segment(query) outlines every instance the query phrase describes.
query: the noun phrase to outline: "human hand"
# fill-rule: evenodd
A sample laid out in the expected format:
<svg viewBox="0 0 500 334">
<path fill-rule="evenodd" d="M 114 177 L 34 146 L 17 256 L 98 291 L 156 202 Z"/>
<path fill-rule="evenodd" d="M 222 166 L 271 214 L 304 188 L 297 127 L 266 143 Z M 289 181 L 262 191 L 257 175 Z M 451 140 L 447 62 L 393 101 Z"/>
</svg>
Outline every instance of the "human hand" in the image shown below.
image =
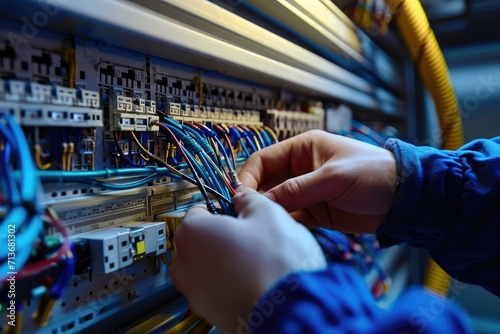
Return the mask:
<svg viewBox="0 0 500 334">
<path fill-rule="evenodd" d="M 310 232 L 302 225 L 294 221 L 283 208 L 251 189 L 245 188 L 233 198 L 238 218 L 211 214 L 203 207 L 193 207 L 187 213 L 174 239 L 177 246 L 178 256 L 170 271 L 174 285 L 187 297 L 190 307 L 194 312 L 213 324 L 222 332 L 234 333 L 247 319 L 258 299 L 281 278 L 290 272 L 301 270 L 318 270 L 326 267 L 326 261 L 320 247 Z"/>
<path fill-rule="evenodd" d="M 373 233 L 384 220 L 393 202 L 396 179 L 396 163 L 391 151 L 352 139 L 332 134 L 319 130 L 313 130 L 283 141 L 251 155 L 239 173 L 239 179 L 244 185 L 257 190 L 284 207 L 298 221 L 310 228 L 317 227 L 333 228 L 344 232 Z"/>
</svg>

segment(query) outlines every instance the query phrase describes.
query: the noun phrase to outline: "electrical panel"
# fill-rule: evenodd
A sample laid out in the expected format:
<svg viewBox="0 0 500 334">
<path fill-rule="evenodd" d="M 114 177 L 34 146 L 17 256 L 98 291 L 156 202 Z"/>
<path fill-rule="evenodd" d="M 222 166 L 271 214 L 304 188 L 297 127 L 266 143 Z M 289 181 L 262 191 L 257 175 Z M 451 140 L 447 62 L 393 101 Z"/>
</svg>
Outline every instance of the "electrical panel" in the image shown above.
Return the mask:
<svg viewBox="0 0 500 334">
<path fill-rule="evenodd" d="M 177 256 L 173 238 L 186 209 L 209 198 L 221 209 L 230 212 L 230 191 L 217 184 L 230 179 L 231 173 L 216 174 L 217 170 L 237 170 L 252 152 L 310 129 L 325 129 L 325 122 L 341 105 L 367 121 L 385 120 L 405 131 L 404 94 L 398 82 L 390 82 L 374 69 L 367 78 L 352 68 L 321 56 L 270 31 L 264 32 L 273 39 L 261 40 L 256 37 L 265 30 L 241 16 L 213 3 L 202 1 L 197 5 L 206 10 L 203 15 L 183 1 L 83 1 L 78 3 L 57 1 L 29 1 L 19 4 L 4 4 L 11 9 L 0 16 L 0 115 L 7 133 L 13 133 L 15 138 L 1 137 L 0 144 L 3 182 L 11 177 L 15 184 L 0 187 L 0 217 L 6 221 L 13 209 L 20 220 L 16 232 L 32 242 L 22 246 L 31 248 L 10 272 L 17 272 L 14 309 L 10 308 L 9 286 L 2 275 L 0 305 L 2 332 L 61 333 L 131 330 L 160 310 L 166 311 L 158 328 L 170 328 L 181 319 L 187 307 L 173 287 L 168 274 L 168 267 Z M 370 56 L 377 54 L 387 60 L 387 69 L 396 73 L 398 69 L 390 65 L 391 58 L 352 25 L 348 25 L 349 36 L 357 43 L 340 43 L 342 50 L 354 50 L 357 69 L 370 68 Z M 215 172 L 202 182 L 215 184 L 207 195 L 200 191 L 192 169 L 202 174 Z M 16 187 L 35 189 L 32 197 L 15 202 L 8 190 Z M 391 252 L 383 257 L 386 270 L 396 265 L 401 252 Z M 250 27 L 243 31 L 221 26 L 222 16 L 231 24 Z M 194 166 L 189 166 L 185 157 L 197 153 Z M 367 280 L 372 284 L 379 278 L 373 270 Z M 310 60 L 296 58 L 298 54 L 308 56 Z M 279 49 L 268 42 L 290 48 Z M 315 64 L 324 64 L 322 73 Z M 17 328 L 8 325 L 15 320 Z M 38 227 L 35 233 L 28 226 Z"/>
</svg>

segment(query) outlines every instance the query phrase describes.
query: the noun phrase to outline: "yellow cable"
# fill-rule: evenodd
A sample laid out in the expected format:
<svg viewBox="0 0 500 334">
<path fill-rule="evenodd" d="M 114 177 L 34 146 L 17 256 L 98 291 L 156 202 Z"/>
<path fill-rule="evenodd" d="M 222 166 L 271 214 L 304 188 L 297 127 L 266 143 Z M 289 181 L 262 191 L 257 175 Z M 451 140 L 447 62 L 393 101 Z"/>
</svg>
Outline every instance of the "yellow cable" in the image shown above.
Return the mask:
<svg viewBox="0 0 500 334">
<path fill-rule="evenodd" d="M 199 95 L 199 102 L 198 104 L 200 108 L 202 106 L 203 96 L 203 87 L 201 77 L 197 76 L 193 78 L 193 84 L 194 84 Z"/>
<path fill-rule="evenodd" d="M 458 104 L 453 89 L 444 57 L 441 51 L 421 4 L 418 0 L 388 0 L 387 3 L 393 13 L 398 13 L 395 17 L 396 22 L 408 46 L 411 55 L 416 62 L 424 83 L 428 89 L 433 98 L 440 123 L 443 149 L 455 150 L 463 145 L 463 136 L 462 127 Z"/>
<path fill-rule="evenodd" d="M 259 129 L 255 126 L 249 126 L 250 129 L 254 132 L 255 132 L 256 136 L 258 136 L 260 142 L 265 143 L 265 141 L 263 139 Z M 259 144 L 259 150 L 263 148 L 262 147 L 261 148 Z"/>
<path fill-rule="evenodd" d="M 362 14 L 364 10 L 364 1 L 362 0 L 358 1 L 357 0 L 356 6 L 354 12 L 353 18 L 355 22 L 361 22 Z"/>
<path fill-rule="evenodd" d="M 210 324 L 206 321 L 204 319 L 200 319 L 192 328 L 189 332 L 189 334 L 202 334 L 209 325 L 210 327 Z"/>
<path fill-rule="evenodd" d="M 372 0 L 366 0 L 364 7 L 361 14 L 361 27 L 366 30 L 367 29 L 369 28 L 369 24 L 371 23 L 371 11 L 368 9 L 372 8 Z"/>
<path fill-rule="evenodd" d="M 462 125 L 457 100 L 451 82 L 445 60 L 421 4 L 418 0 L 387 0 L 387 4 L 393 13 L 398 14 L 395 18 L 399 29 L 406 42 L 411 55 L 415 61 L 424 83 L 433 98 L 440 124 L 443 149 L 455 150 L 463 145 L 463 136 Z M 428 288 L 442 295 L 446 295 L 448 290 L 451 277 L 431 259 L 428 268 L 424 284 Z"/>
<path fill-rule="evenodd" d="M 136 136 L 134 132 L 130 132 L 130 133 L 132 136 L 134 141 L 139 147 L 141 151 L 145 152 L 149 152 L 149 150 L 143 147 L 143 146 L 140 142 Z M 149 161 L 150 158 L 149 157 L 145 157 L 141 152 L 140 155 L 145 161 Z"/>
<path fill-rule="evenodd" d="M 18 334 L 22 333 L 22 328 L 23 316 L 21 311 L 17 311 L 16 313 L 16 317 L 15 326 L 7 325 L 5 332 L 7 334 Z"/>
<path fill-rule="evenodd" d="M 67 158 L 67 170 L 70 171 L 72 166 L 72 158 L 74 151 L 74 143 L 72 142 L 69 143 L 69 148 Z"/>
<path fill-rule="evenodd" d="M 41 326 L 45 326 L 48 322 L 51 314 L 56 302 L 56 300 L 49 297 L 49 293 L 47 291 L 41 298 L 38 304 L 37 310 L 33 316 L 33 319 Z"/>
<path fill-rule="evenodd" d="M 71 48 L 64 51 L 64 58 L 67 63 L 69 64 L 68 79 L 68 84 L 70 88 L 74 88 L 75 86 L 76 70 L 76 52 L 74 48 Z"/>
<path fill-rule="evenodd" d="M 252 139 L 255 144 L 258 151 L 262 149 L 262 146 L 261 148 L 259 140 L 255 137 L 259 134 L 257 133 L 254 134 L 256 135 L 252 137 Z M 250 130 L 249 127 L 244 127 L 248 130 Z"/>
<path fill-rule="evenodd" d="M 213 166 L 216 171 L 223 179 L 226 184 L 226 185 L 230 190 L 231 188 L 230 181 L 228 180 L 226 176 L 218 167 L 207 154 L 206 159 L 206 160 Z"/>
<path fill-rule="evenodd" d="M 67 163 L 67 159 L 68 145 L 66 142 L 63 142 L 62 145 L 63 152 L 62 157 L 62 170 L 65 171 L 67 170 L 66 163 Z"/>
<path fill-rule="evenodd" d="M 183 334 L 190 330 L 196 323 L 202 320 L 203 319 L 199 316 L 195 314 L 191 314 L 191 315 L 170 329 L 163 333 L 166 334 Z"/>
<path fill-rule="evenodd" d="M 177 148 L 176 145 L 172 144 L 169 144 L 168 157 L 169 158 L 173 158 L 175 157 L 175 153 Z"/>
<path fill-rule="evenodd" d="M 147 150 L 148 152 L 150 149 L 150 145 L 151 147 L 150 142 L 148 137 L 147 144 L 147 148 L 146 146 Z M 146 161 L 149 161 L 149 157 L 147 157 Z"/>
<path fill-rule="evenodd" d="M 44 164 L 41 161 L 42 151 L 41 146 L 40 144 L 36 144 L 35 147 L 35 162 L 38 168 L 42 170 L 45 170 L 51 167 L 52 163 L 48 162 Z"/>
<path fill-rule="evenodd" d="M 277 136 L 275 132 L 269 127 L 264 125 L 263 128 L 270 134 L 273 139 L 274 139 L 275 143 L 278 143 L 279 141 Z"/>
<path fill-rule="evenodd" d="M 134 142 L 139 146 L 140 146 L 141 151 L 149 151 L 148 149 L 144 148 L 142 144 L 140 144 L 140 143 L 136 136 L 134 132 L 130 132 L 130 133 L 134 138 Z M 141 152 L 140 155 L 145 161 L 149 161 L 149 157 L 145 157 Z M 149 147 L 149 142 L 148 145 Z"/>
</svg>

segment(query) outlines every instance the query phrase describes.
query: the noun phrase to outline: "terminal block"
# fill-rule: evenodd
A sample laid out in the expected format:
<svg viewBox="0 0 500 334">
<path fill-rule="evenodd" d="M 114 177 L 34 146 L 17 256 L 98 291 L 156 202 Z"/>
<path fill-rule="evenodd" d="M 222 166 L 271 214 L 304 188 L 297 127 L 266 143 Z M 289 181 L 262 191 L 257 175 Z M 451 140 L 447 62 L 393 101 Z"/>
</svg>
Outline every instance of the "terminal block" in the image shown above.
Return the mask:
<svg viewBox="0 0 500 334">
<path fill-rule="evenodd" d="M 110 125 L 111 132 L 112 131 L 117 130 L 130 131 L 134 131 L 135 129 L 135 116 L 134 114 L 124 113 L 114 113 L 113 116 L 113 121 Z"/>
<path fill-rule="evenodd" d="M 27 102 L 34 103 L 50 103 L 52 100 L 52 86 L 40 84 L 35 82 L 31 82 L 26 85 L 26 91 L 27 93 L 25 98 Z"/>
<path fill-rule="evenodd" d="M 4 84 L 4 99 L 8 101 L 23 101 L 25 98 L 26 93 L 25 88 L 25 82 L 17 80 L 7 80 Z"/>
<path fill-rule="evenodd" d="M 135 257 L 144 256 L 157 256 L 166 253 L 167 237 L 167 228 L 165 222 L 134 222 L 126 225 L 131 231 L 136 254 Z"/>
<path fill-rule="evenodd" d="M 144 113 L 146 105 L 144 104 L 146 103 L 145 99 L 139 98 L 135 98 L 133 102 L 133 112 L 140 113 Z"/>
<path fill-rule="evenodd" d="M 148 131 L 148 116 L 146 115 L 135 115 L 135 125 L 134 127 L 135 131 L 144 132 L 144 131 Z"/>
<path fill-rule="evenodd" d="M 133 103 L 132 98 L 120 95 L 116 95 L 111 98 L 112 102 L 110 108 L 112 112 L 117 113 L 129 113 L 133 111 Z"/>
<path fill-rule="evenodd" d="M 99 100 L 99 93 L 95 91 L 91 91 L 83 89 L 78 89 L 76 94 L 77 98 L 77 102 L 76 103 L 78 106 L 94 108 L 99 108 L 100 103 Z"/>
<path fill-rule="evenodd" d="M 168 115 L 177 116 L 181 116 L 181 104 L 179 103 L 172 102 L 168 102 L 167 105 L 167 113 Z"/>
<path fill-rule="evenodd" d="M 156 102 L 152 100 L 147 100 L 146 99 L 145 104 L 146 113 L 151 114 L 156 114 Z"/>
<path fill-rule="evenodd" d="M 125 267 L 133 263 L 134 250 L 132 245 L 130 229 L 126 228 L 109 228 L 107 229 L 100 229 L 88 232 L 78 235 L 79 239 L 87 240 L 89 243 L 92 262 L 92 267 L 95 272 L 108 274 Z"/>
<path fill-rule="evenodd" d="M 69 88 L 57 86 L 52 89 L 53 98 L 52 96 L 52 103 L 54 104 L 58 104 L 71 106 L 75 104 L 76 100 L 76 90 L 72 88 Z"/>
</svg>

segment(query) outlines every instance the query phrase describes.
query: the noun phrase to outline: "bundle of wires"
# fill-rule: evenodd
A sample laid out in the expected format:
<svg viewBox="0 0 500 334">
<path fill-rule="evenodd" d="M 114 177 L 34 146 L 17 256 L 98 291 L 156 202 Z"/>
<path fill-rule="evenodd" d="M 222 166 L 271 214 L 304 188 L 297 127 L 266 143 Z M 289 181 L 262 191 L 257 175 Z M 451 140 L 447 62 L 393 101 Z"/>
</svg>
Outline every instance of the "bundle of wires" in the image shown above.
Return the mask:
<svg viewBox="0 0 500 334">
<path fill-rule="evenodd" d="M 33 162 L 28 144 L 23 131 L 12 116 L 0 112 L 0 186 L 2 196 L 0 196 L 0 219 L 1 242 L 5 247 L 0 248 L 0 281 L 4 280 L 7 276 L 20 270 L 29 259 L 32 246 L 39 236 L 43 228 L 41 198 L 42 194 L 39 176 Z"/>
<path fill-rule="evenodd" d="M 373 145 L 383 147 L 385 143 L 386 139 L 377 132 L 371 128 L 356 120 L 352 119 L 351 122 L 351 131 L 342 133 L 342 135 L 354 138 L 359 140 L 365 142 L 369 143 Z"/>
<path fill-rule="evenodd" d="M 221 212 L 228 215 L 235 215 L 231 199 L 235 192 L 235 187 L 242 185 L 237 178 L 236 165 L 254 152 L 277 142 L 276 134 L 269 127 L 255 126 L 227 126 L 223 124 L 213 124 L 212 128 L 197 122 L 186 122 L 182 124 L 168 117 L 163 112 L 158 111 L 162 118 L 162 122 L 151 123 L 152 127 L 157 125 L 166 138 L 165 151 L 168 157 L 164 158 L 156 156 L 150 146 L 150 141 L 146 132 L 137 133 L 133 131 L 114 131 L 113 138 L 117 152 L 115 164 L 117 168 L 94 171 L 70 171 L 41 170 L 37 171 L 44 182 L 66 182 L 85 183 L 95 187 L 111 190 L 125 190 L 147 185 L 156 180 L 166 177 L 177 179 L 182 179 L 198 186 L 209 210 L 214 213 Z M 215 198 L 219 205 L 218 209 L 212 201 Z M 244 155 L 236 158 L 236 150 Z"/>
<path fill-rule="evenodd" d="M 62 295 L 74 272 L 76 264 L 76 258 L 73 245 L 70 241 L 67 231 L 62 225 L 54 211 L 49 207 L 46 214 L 42 217 L 44 221 L 56 228 L 63 238 L 63 242 L 53 256 L 45 257 L 41 260 L 36 262 L 28 264 L 19 272 L 18 279 L 32 277 L 38 274 L 42 274 L 52 266 L 57 266 L 58 272 L 58 279 L 47 288 L 49 288 L 45 294 L 40 300 L 38 306 L 34 319 L 42 326 L 46 325 L 49 319 L 56 302 Z M 52 280 L 43 280 L 47 282 Z"/>
<path fill-rule="evenodd" d="M 361 275 L 365 275 L 374 269 L 377 274 L 377 278 L 373 283 L 371 287 L 372 292 L 375 298 L 379 298 L 389 291 L 391 284 L 391 280 L 387 274 L 375 259 L 375 255 L 378 255 L 380 249 L 376 238 L 372 235 L 363 234 L 359 235 L 346 235 L 338 231 L 321 228 L 317 228 L 310 230 L 321 247 L 328 262 L 340 262 L 349 264 L 358 271 Z"/>
<path fill-rule="evenodd" d="M 236 193 L 227 177 L 217 166 L 214 152 L 207 139 L 201 134 L 188 125 L 182 125 L 168 118 L 165 118 L 165 123 L 152 123 L 159 126 L 161 132 L 173 141 L 182 154 L 200 190 L 209 211 L 213 213 L 218 213 L 217 209 L 206 190 L 206 186 L 214 189 L 228 200 Z M 235 216 L 234 207 L 219 197 L 217 199 L 223 214 Z"/>
</svg>

